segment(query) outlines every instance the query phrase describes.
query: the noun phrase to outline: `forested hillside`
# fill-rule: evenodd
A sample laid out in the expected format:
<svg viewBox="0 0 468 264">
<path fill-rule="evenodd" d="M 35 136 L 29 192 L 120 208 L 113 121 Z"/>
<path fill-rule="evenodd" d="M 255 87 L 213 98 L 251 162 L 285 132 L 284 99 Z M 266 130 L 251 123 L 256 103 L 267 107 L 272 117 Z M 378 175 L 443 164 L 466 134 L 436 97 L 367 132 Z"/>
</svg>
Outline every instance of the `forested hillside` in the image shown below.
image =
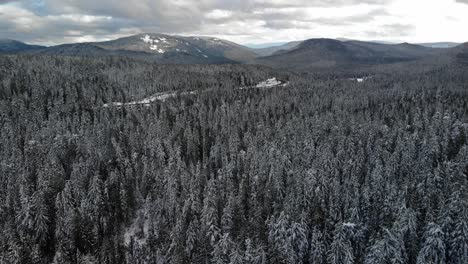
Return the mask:
<svg viewBox="0 0 468 264">
<path fill-rule="evenodd" d="M 29 56 L 1 56 L 0 62 L 0 263 L 370 263 L 468 263 L 468 69 L 460 65 L 418 70 L 383 71 L 360 82 L 323 73 L 319 76 L 284 73 L 258 66 L 234 65 L 159 65 L 118 58 L 80 58 Z M 145 106 L 102 107 L 105 103 L 138 100 L 163 91 L 200 91 L 186 96 L 179 96 Z M 259 89 L 253 86 L 271 77 L 289 81 L 287 86 Z"/>
</svg>

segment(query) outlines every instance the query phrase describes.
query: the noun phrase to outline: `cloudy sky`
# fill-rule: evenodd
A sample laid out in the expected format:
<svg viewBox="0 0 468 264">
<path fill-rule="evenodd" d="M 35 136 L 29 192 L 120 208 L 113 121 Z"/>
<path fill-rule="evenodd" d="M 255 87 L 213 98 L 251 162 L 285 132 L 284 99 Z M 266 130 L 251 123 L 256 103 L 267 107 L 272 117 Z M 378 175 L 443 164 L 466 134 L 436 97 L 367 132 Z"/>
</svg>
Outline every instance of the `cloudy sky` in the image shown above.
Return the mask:
<svg viewBox="0 0 468 264">
<path fill-rule="evenodd" d="M 163 33 L 187 35 L 206 35 L 219 37 L 244 44 L 299 40 L 317 37 L 416 42 L 454 41 L 459 42 L 468 42 L 468 0 L 279 0 L 47 0 L 0 0 L 0 38 L 9 38 L 37 44 L 49 45 L 74 42 L 99 41 L 145 32 Z"/>
</svg>

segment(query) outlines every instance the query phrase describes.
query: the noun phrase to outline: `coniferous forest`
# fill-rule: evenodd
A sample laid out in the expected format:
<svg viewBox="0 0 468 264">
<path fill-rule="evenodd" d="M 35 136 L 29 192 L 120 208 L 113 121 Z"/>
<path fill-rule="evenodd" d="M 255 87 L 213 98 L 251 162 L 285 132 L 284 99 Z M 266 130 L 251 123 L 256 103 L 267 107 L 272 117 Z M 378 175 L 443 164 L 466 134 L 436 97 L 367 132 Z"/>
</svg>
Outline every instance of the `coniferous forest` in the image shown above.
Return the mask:
<svg viewBox="0 0 468 264">
<path fill-rule="evenodd" d="M 468 67 L 460 65 L 375 69 L 371 72 L 328 72 L 301 74 L 252 65 L 160 65 L 128 58 L 106 57 L 76 57 L 33 55 L 4 55 L 0 60 L 0 263 L 129 263 L 133 264 L 154 263 L 288 263 L 346 264 L 357 263 L 465 264 L 468 259 Z M 123 104 L 170 92 L 172 96 L 142 104 Z M 285 85 L 268 88 L 255 86 L 274 76 Z M 363 81 L 349 79 L 366 76 Z"/>
</svg>

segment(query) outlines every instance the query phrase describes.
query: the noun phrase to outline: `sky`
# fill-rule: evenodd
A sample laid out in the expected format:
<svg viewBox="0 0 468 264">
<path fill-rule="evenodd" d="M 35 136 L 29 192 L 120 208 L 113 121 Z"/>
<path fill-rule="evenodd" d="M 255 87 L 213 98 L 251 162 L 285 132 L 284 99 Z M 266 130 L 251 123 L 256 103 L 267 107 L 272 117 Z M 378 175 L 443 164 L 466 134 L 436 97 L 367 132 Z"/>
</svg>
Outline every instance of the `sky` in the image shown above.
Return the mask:
<svg viewBox="0 0 468 264">
<path fill-rule="evenodd" d="M 33 44 L 50 45 L 66 43 L 101 41 L 142 33 L 163 33 L 181 35 L 200 35 L 217 37 L 243 44 L 254 44 L 276 42 L 283 42 L 313 38 L 341 38 L 415 43 L 444 41 L 461 42 L 468 42 L 468 0 L 273 0 L 108 0 L 0 0 L 0 39 L 5 38 L 14 39 Z"/>
</svg>

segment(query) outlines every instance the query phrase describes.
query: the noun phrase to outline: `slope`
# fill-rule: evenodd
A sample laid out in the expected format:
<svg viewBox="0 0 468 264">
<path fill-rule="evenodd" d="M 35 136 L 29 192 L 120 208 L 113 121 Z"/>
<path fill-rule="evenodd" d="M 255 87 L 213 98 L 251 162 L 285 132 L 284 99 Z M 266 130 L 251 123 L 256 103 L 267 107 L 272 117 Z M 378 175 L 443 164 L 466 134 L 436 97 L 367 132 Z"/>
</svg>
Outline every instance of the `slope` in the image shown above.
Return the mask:
<svg viewBox="0 0 468 264">
<path fill-rule="evenodd" d="M 417 60 L 427 56 L 437 54 L 438 50 L 406 43 L 400 44 L 385 44 L 357 41 L 340 41 L 332 39 L 311 39 L 303 42 L 292 50 L 282 51 L 270 56 L 258 58 L 254 63 L 280 68 L 286 68 L 299 71 L 319 70 L 340 69 L 347 69 L 359 67 L 366 67 L 374 65 L 394 63 Z"/>
<path fill-rule="evenodd" d="M 19 41 L 7 39 L 0 39 L 0 54 L 13 54 L 26 51 L 37 50 L 45 48 L 46 47 L 35 45 L 30 45 Z"/>
</svg>

